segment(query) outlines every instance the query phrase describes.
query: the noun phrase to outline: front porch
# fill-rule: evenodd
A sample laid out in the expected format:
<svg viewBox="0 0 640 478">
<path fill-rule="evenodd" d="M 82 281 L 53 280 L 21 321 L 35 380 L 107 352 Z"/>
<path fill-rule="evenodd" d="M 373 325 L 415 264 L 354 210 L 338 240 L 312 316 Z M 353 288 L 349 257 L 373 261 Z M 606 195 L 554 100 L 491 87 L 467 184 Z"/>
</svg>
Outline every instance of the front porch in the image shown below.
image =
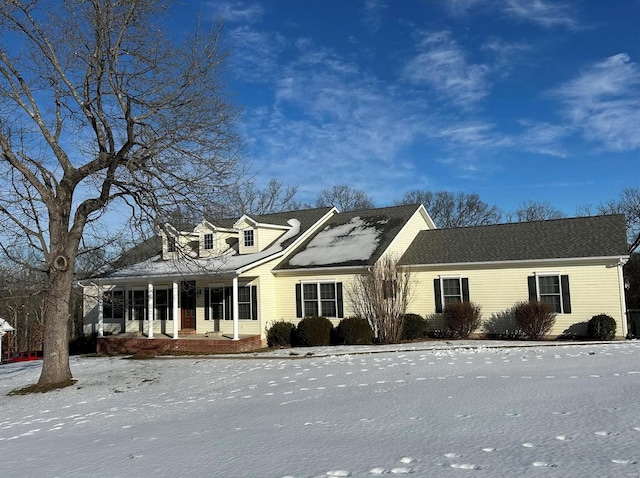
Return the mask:
<svg viewBox="0 0 640 478">
<path fill-rule="evenodd" d="M 119 334 L 117 335 L 109 335 L 97 338 L 97 354 L 102 355 L 132 355 L 148 357 L 166 355 L 196 355 L 229 354 L 249 352 L 265 347 L 259 335 L 242 335 L 235 339 L 231 336 L 223 335 L 199 335 L 195 334 L 174 338 L 165 334 L 156 335 L 151 339 L 141 335 Z"/>
</svg>

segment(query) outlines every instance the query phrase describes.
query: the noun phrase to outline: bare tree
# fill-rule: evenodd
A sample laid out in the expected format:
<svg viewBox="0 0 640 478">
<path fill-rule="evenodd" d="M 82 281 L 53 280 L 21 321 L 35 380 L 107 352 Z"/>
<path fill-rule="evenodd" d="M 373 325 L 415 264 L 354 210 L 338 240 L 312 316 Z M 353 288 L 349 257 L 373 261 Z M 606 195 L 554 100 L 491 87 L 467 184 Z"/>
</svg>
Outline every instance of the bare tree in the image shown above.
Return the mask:
<svg viewBox="0 0 640 478">
<path fill-rule="evenodd" d="M 396 204 L 423 204 L 436 225 L 441 228 L 463 227 L 494 224 L 499 222 L 502 216 L 500 209 L 496 206 L 490 206 L 480 199 L 479 195 L 474 193 L 468 194 L 461 192 L 455 193 L 447 191 L 440 191 L 434 192 L 426 190 L 414 190 L 406 193 Z"/>
<path fill-rule="evenodd" d="M 531 200 L 529 200 L 521 203 L 516 211 L 507 213 L 506 217 L 508 222 L 524 222 L 557 219 L 565 218 L 567 216 L 563 212 L 556 208 L 548 202 L 542 202 Z"/>
<path fill-rule="evenodd" d="M 350 211 L 368 209 L 375 207 L 372 199 L 363 191 L 354 189 L 347 185 L 336 185 L 328 189 L 323 190 L 319 195 L 316 202 L 316 207 L 327 207 L 334 206 L 343 212 Z"/>
<path fill-rule="evenodd" d="M 295 196 L 297 193 L 297 186 L 285 186 L 275 178 L 271 178 L 267 184 L 263 189 L 259 189 L 254 180 L 235 186 L 228 194 L 228 203 L 226 217 L 244 214 L 255 214 L 260 215 L 288 211 L 297 210 L 301 208 L 301 204 L 295 201 Z"/>
<path fill-rule="evenodd" d="M 403 319 L 411 300 L 413 289 L 410 270 L 399 268 L 397 259 L 390 256 L 383 256 L 364 274 L 356 276 L 354 282 L 347 290 L 355 314 L 367 319 L 376 337 L 380 343 L 398 343 L 402 336 Z"/>
<path fill-rule="evenodd" d="M 0 212 L 6 220 L 2 244 L 5 255 L 20 261 L 16 246 L 28 245 L 47 278 L 44 290 L 44 361 L 39 381 L 40 386 L 56 386 L 71 383 L 68 355 L 70 301 L 77 255 L 83 237 L 114 207 L 126 207 L 131 226 L 144 224 L 179 204 L 206 204 L 235 177 L 239 141 L 232 125 L 237 112 L 225 99 L 219 78 L 224 55 L 218 47 L 219 25 L 206 32 L 197 28 L 191 37 L 176 38 L 162 33 L 168 20 L 164 3 L 152 0 L 86 0 L 32 1 L 6 0 L 0 7 Z"/>
<path fill-rule="evenodd" d="M 629 245 L 629 251 L 632 252 L 640 246 L 640 188 L 629 188 L 622 191 L 619 200 L 612 200 L 599 204 L 597 208 L 599 214 L 624 214 L 626 222 Z"/>
</svg>

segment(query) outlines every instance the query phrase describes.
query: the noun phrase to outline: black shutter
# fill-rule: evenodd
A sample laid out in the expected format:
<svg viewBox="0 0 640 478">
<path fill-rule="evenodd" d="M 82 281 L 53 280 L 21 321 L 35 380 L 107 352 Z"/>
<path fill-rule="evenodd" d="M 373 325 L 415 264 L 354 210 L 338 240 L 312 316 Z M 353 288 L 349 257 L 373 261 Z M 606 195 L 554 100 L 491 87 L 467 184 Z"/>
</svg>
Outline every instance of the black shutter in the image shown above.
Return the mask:
<svg viewBox="0 0 640 478">
<path fill-rule="evenodd" d="M 302 318 L 302 286 L 300 283 L 296 284 L 296 317 L 301 318 Z"/>
<path fill-rule="evenodd" d="M 257 292 L 257 286 L 251 286 L 251 307 L 252 313 L 251 311 L 252 317 L 251 315 L 252 320 L 257 320 L 258 318 L 258 313 Z"/>
<path fill-rule="evenodd" d="M 434 281 L 435 306 L 435 308 L 436 313 L 441 313 L 443 312 L 441 296 L 441 283 L 439 278 L 435 278 Z"/>
<path fill-rule="evenodd" d="M 205 297 L 204 298 L 205 316 L 205 320 L 210 320 L 210 289 L 208 288 L 204 288 L 204 293 Z"/>
<path fill-rule="evenodd" d="M 462 278 L 461 283 L 462 281 L 462 298 L 464 302 L 470 302 L 469 291 L 469 282 L 468 278 Z"/>
<path fill-rule="evenodd" d="M 536 301 L 538 300 L 537 295 L 536 276 L 529 276 L 528 278 L 528 282 L 529 300 L 532 301 Z"/>
<path fill-rule="evenodd" d="M 571 313 L 571 306 L 569 286 L 569 279 L 568 275 L 562 275 L 561 278 L 562 304 L 563 302 L 563 313 L 567 314 Z"/>
<path fill-rule="evenodd" d="M 338 308 L 337 313 L 337 317 L 339 318 L 343 318 L 344 314 L 343 309 L 343 296 L 342 283 L 337 281 L 336 285 L 336 289 L 337 307 Z"/>
</svg>

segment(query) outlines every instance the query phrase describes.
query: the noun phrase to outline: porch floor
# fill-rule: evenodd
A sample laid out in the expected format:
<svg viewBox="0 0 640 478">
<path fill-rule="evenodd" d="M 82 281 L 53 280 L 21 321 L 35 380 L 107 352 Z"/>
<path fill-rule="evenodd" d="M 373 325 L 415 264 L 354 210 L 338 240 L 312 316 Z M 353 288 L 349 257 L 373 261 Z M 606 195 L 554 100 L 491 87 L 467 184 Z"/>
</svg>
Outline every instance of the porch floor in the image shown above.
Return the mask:
<svg viewBox="0 0 640 478">
<path fill-rule="evenodd" d="M 226 335 L 208 334 L 193 334 L 181 336 L 177 339 L 165 334 L 155 334 L 151 340 L 147 336 L 122 334 L 98 337 L 97 342 L 97 354 L 102 355 L 126 355 L 149 356 L 172 355 L 197 355 L 242 353 L 262 349 L 264 345 L 259 335 L 240 335 L 238 340 L 233 340 L 232 336 Z"/>
</svg>

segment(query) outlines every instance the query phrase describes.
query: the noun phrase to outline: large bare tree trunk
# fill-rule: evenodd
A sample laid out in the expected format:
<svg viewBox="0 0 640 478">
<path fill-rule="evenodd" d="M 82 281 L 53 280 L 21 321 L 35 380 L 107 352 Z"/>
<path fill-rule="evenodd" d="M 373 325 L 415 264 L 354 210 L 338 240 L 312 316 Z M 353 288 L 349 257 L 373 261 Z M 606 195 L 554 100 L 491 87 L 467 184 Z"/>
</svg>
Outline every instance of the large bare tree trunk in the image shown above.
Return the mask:
<svg viewBox="0 0 640 478">
<path fill-rule="evenodd" d="M 45 311 L 43 352 L 44 356 L 43 366 L 38 385 L 62 384 L 72 379 L 69 363 L 69 303 L 70 297 L 69 292 L 71 288 L 73 277 L 72 271 L 53 272 L 49 288 L 45 295 Z"/>
</svg>

